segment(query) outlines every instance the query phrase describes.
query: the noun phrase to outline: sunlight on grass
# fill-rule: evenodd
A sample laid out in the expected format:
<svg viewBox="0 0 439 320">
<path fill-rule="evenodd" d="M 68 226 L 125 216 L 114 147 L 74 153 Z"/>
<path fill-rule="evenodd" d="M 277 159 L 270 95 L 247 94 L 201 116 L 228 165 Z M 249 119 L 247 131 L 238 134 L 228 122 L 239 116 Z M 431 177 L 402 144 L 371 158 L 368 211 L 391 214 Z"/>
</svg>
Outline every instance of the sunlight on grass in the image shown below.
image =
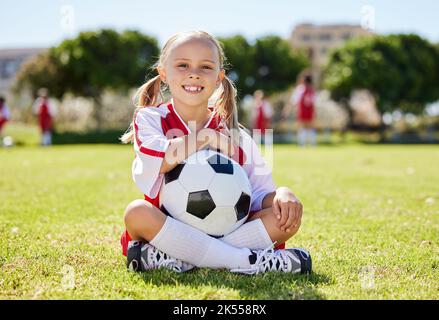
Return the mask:
<svg viewBox="0 0 439 320">
<path fill-rule="evenodd" d="M 132 181 L 130 170 L 133 153 L 129 146 L 106 145 L 36 147 L 0 149 L 0 295 L 2 299 L 26 298 L 31 299 L 246 299 L 437 299 L 439 284 L 439 186 L 439 149 L 435 146 L 369 146 L 355 145 L 309 148 L 281 145 L 275 147 L 274 162 L 274 178 L 277 184 L 289 186 L 305 205 L 301 230 L 286 246 L 308 248 L 313 255 L 314 274 L 308 277 L 282 274 L 266 274 L 250 277 L 217 270 L 197 270 L 184 274 L 176 274 L 164 269 L 142 274 L 127 272 L 124 258 L 121 254 L 119 240 L 123 227 L 122 215 L 126 204 L 141 195 Z"/>
</svg>

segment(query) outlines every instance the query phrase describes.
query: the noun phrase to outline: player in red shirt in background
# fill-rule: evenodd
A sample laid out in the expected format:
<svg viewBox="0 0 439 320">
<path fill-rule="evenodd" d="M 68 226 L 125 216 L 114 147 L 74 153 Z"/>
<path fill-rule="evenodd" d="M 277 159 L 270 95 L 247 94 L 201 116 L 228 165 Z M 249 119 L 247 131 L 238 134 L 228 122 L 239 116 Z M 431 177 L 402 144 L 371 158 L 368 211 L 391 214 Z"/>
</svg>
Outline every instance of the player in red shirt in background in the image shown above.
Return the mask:
<svg viewBox="0 0 439 320">
<path fill-rule="evenodd" d="M 5 102 L 5 98 L 2 96 L 0 96 L 0 138 L 1 136 L 2 130 L 4 126 L 8 121 L 10 116 L 8 107 L 6 106 Z"/>
<path fill-rule="evenodd" d="M 311 75 L 305 75 L 300 81 L 293 93 L 290 102 L 285 107 L 282 113 L 283 119 L 287 118 L 292 109 L 295 108 L 296 112 L 296 117 L 298 125 L 298 137 L 297 135 L 298 144 L 302 146 L 308 142 L 312 145 L 316 145 L 316 133 L 314 120 L 315 118 L 315 92 L 313 87 Z"/>
<path fill-rule="evenodd" d="M 271 126 L 271 119 L 273 115 L 272 108 L 268 101 L 265 97 L 263 90 L 256 90 L 254 93 L 254 103 L 252 111 L 253 129 L 257 129 L 261 130 L 261 135 L 264 135 L 266 129 L 269 129 Z"/>
<path fill-rule="evenodd" d="M 41 146 L 47 146 L 52 144 L 53 117 L 55 116 L 56 112 L 56 108 L 53 102 L 49 99 L 48 95 L 49 91 L 45 88 L 41 88 L 38 92 L 39 97 L 35 101 L 32 108 L 34 114 L 38 116 L 38 121 L 42 134 Z"/>
</svg>

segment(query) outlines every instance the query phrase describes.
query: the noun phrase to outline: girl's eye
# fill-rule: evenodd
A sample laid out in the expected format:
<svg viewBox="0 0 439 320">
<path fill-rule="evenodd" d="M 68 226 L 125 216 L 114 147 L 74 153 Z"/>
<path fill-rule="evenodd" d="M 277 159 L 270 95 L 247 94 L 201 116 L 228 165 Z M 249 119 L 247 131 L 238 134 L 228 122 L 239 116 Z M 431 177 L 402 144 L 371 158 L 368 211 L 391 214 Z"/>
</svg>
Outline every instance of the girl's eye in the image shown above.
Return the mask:
<svg viewBox="0 0 439 320">
<path fill-rule="evenodd" d="M 178 68 L 183 70 L 188 68 L 188 64 L 184 63 L 180 63 L 182 64 L 178 64 L 177 67 Z M 206 70 L 213 70 L 213 68 L 211 66 L 207 65 L 203 65 L 201 68 L 201 69 Z"/>
</svg>

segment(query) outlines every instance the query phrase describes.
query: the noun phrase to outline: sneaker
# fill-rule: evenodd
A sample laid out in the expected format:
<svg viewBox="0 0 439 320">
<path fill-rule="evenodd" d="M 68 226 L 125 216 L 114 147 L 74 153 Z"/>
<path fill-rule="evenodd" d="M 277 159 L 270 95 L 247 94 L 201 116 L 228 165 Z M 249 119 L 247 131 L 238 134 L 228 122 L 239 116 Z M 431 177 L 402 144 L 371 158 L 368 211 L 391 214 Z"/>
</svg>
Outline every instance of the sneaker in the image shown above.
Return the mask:
<svg viewBox="0 0 439 320">
<path fill-rule="evenodd" d="M 193 265 L 171 257 L 150 244 L 146 242 L 136 241 L 130 241 L 128 245 L 127 254 L 127 268 L 132 271 L 140 271 L 140 272 L 153 269 L 166 268 L 174 271 L 179 273 L 187 271 L 192 269 L 195 267 Z"/>
<path fill-rule="evenodd" d="M 310 254 L 307 250 L 300 248 L 285 249 L 279 250 L 274 250 L 272 246 L 262 250 L 252 250 L 252 254 L 248 257 L 251 265 L 250 269 L 234 269 L 230 271 L 233 272 L 248 274 L 256 274 L 274 271 L 293 273 L 310 274 L 312 270 L 312 262 Z"/>
</svg>

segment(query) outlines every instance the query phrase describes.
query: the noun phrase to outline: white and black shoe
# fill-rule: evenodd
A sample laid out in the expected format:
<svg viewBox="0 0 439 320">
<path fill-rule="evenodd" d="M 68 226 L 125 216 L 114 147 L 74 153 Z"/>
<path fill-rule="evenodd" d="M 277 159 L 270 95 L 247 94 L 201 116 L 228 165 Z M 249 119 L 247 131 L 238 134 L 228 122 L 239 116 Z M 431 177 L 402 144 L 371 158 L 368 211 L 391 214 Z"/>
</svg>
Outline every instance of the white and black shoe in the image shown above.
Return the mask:
<svg viewBox="0 0 439 320">
<path fill-rule="evenodd" d="M 166 268 L 181 273 L 193 269 L 193 265 L 171 257 L 158 249 L 147 242 L 135 241 L 130 241 L 127 250 L 127 268 L 132 271 L 138 271 L 142 272 L 148 270 L 163 268 Z"/>
<path fill-rule="evenodd" d="M 310 274 L 312 270 L 312 262 L 311 257 L 308 251 L 302 248 L 298 248 L 275 250 L 274 250 L 272 246 L 262 250 L 251 250 L 252 254 L 249 256 L 250 268 L 246 269 L 234 269 L 230 271 L 234 272 L 248 274 L 256 274 L 274 271 L 290 273 Z"/>
</svg>

